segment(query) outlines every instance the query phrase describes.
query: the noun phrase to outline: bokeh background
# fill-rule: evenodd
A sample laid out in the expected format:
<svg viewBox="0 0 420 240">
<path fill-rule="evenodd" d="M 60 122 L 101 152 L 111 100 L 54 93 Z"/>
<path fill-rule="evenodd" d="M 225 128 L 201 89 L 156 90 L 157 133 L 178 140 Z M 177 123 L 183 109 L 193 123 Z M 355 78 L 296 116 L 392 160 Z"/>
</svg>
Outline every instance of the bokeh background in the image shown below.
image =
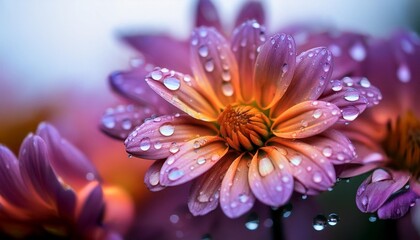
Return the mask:
<svg viewBox="0 0 420 240">
<path fill-rule="evenodd" d="M 100 132 L 98 126 L 101 116 L 107 107 L 118 105 L 122 101 L 110 91 L 107 80 L 109 73 L 115 70 L 130 68 L 130 59 L 134 59 L 140 54 L 120 40 L 120 36 L 132 33 L 168 33 L 179 39 L 187 39 L 194 22 L 195 0 L 42 0 L 35 1 L 14 0 L 0 0 L 0 142 L 17 152 L 21 141 L 41 121 L 51 121 L 64 136 L 72 141 L 92 159 L 107 183 L 121 185 L 131 194 L 141 210 L 154 197 L 143 185 L 144 172 L 151 163 L 128 158 L 121 143 L 107 137 Z M 267 25 L 272 32 L 292 24 L 301 23 L 352 31 L 380 37 L 385 37 L 397 28 L 420 29 L 420 0 L 359 0 L 347 1 L 325 0 L 312 1 L 300 0 L 263 0 L 268 19 Z M 369 222 L 369 215 L 358 213 L 354 203 L 354 194 L 361 179 L 353 179 L 349 182 L 340 182 L 334 190 L 314 199 L 319 206 L 316 211 L 326 214 L 338 212 L 341 220 L 338 225 L 319 232 L 312 230 L 312 215 L 296 208 L 306 209 L 305 204 L 298 203 L 290 217 L 285 220 L 287 226 L 300 225 L 289 230 L 299 232 L 299 227 L 310 232 L 310 236 L 321 239 L 388 239 L 398 233 L 417 240 L 410 215 L 400 221 L 383 221 Z M 237 0 L 226 1 L 214 0 L 224 23 L 232 28 L 236 14 L 243 1 Z M 397 230 L 406 225 L 408 230 Z M 299 239 L 298 233 L 293 239 Z"/>
</svg>

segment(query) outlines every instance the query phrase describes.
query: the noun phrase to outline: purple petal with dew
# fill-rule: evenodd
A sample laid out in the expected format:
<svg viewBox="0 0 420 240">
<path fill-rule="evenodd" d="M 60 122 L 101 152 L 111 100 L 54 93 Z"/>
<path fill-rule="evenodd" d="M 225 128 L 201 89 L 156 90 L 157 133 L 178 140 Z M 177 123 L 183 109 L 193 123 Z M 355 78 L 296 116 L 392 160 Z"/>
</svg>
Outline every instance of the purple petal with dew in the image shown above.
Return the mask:
<svg viewBox="0 0 420 240">
<path fill-rule="evenodd" d="M 103 115 L 100 123 L 100 127 L 103 132 L 112 137 L 118 139 L 122 140 L 126 139 L 131 132 L 138 126 L 142 124 L 145 120 L 158 112 L 154 107 L 144 107 L 132 105 L 121 105 L 114 108 L 108 108 Z"/>
<path fill-rule="evenodd" d="M 239 26 L 240 25 L 244 22 L 248 20 L 255 20 L 261 24 L 265 24 L 265 18 L 266 18 L 265 14 L 264 9 L 260 0 L 250 0 L 252 1 L 247 1 L 242 7 L 239 13 L 235 22 L 235 26 Z"/>
<path fill-rule="evenodd" d="M 180 41 L 168 36 L 162 34 L 160 35 L 131 34 L 124 34 L 120 37 L 130 45 L 143 54 L 148 63 L 150 63 L 156 66 L 163 66 L 183 72 L 190 73 L 190 64 L 188 56 L 189 52 L 188 43 L 184 41 Z"/>
<path fill-rule="evenodd" d="M 49 151 L 51 165 L 55 172 L 64 182 L 77 190 L 83 187 L 91 181 L 99 179 L 99 176 L 94 166 L 86 156 L 77 148 L 66 140 L 62 138 L 57 130 L 51 125 L 47 123 L 42 123 L 38 126 L 37 133 L 46 143 Z"/>
<path fill-rule="evenodd" d="M 154 162 L 153 163 L 148 169 L 145 174 L 144 181 L 149 190 L 154 192 L 162 190 L 167 187 L 161 185 L 160 182 L 160 172 L 162 167 L 166 160 L 162 159 Z"/>
<path fill-rule="evenodd" d="M 201 176 L 196 179 L 191 187 L 188 203 L 189 211 L 195 216 L 204 215 L 214 210 L 218 205 L 219 201 L 221 184 L 224 176 L 232 162 L 232 161 L 238 157 L 238 153 L 234 152 L 229 152 L 224 156 L 208 171 Z"/>
<path fill-rule="evenodd" d="M 389 198 L 393 194 L 402 188 L 409 181 L 409 176 L 402 172 L 391 171 L 387 171 L 383 169 L 377 169 L 366 179 L 362 183 L 359 187 L 357 191 L 356 199 L 356 203 L 359 209 L 363 212 L 374 212 L 378 210 Z"/>
<path fill-rule="evenodd" d="M 28 202 L 27 195 L 28 189 L 24 184 L 20 172 L 19 167 L 19 163 L 14 154 L 6 147 L 0 144 L 0 196 L 10 203 L 22 207 L 27 207 L 28 205 L 27 200 Z"/>
<path fill-rule="evenodd" d="M 389 199 L 378 209 L 377 213 L 379 218 L 382 219 L 397 219 L 403 217 L 409 210 L 409 209 L 415 205 L 416 201 L 419 197 L 416 193 L 408 189 L 397 193 Z"/>
<path fill-rule="evenodd" d="M 213 27 L 217 29 L 218 31 L 222 32 L 222 28 L 220 18 L 216 8 L 212 2 L 211 0 L 199 0 L 197 5 L 196 12 L 195 26 L 198 27 L 204 26 Z"/>
</svg>

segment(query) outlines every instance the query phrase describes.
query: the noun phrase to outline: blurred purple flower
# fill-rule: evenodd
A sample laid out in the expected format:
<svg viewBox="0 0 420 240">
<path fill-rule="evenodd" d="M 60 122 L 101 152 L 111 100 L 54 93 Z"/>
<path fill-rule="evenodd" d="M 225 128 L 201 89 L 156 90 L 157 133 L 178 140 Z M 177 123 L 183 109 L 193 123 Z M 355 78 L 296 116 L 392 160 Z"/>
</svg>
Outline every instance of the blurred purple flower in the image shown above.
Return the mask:
<svg viewBox="0 0 420 240">
<path fill-rule="evenodd" d="M 84 154 L 60 136 L 56 129 L 47 123 L 41 123 L 35 134 L 29 134 L 22 143 L 19 153 L 18 159 L 7 147 L 0 145 L 0 227 L 5 233 L 14 237 L 43 236 L 62 236 L 74 238 L 93 239 L 120 239 L 118 230 L 112 228 L 114 223 L 108 225 L 107 220 L 110 216 L 105 210 L 109 208 L 105 204 L 112 204 L 113 199 L 118 197 L 113 194 L 104 194 L 97 171 Z M 121 219 L 128 216 L 124 214 Z"/>
</svg>

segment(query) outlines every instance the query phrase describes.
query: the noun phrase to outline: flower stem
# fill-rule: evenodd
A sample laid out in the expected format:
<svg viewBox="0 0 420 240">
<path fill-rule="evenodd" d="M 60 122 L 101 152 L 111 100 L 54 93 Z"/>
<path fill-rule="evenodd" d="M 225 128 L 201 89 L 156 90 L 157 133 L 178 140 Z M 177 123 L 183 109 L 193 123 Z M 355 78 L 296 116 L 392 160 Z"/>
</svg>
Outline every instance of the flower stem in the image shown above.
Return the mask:
<svg viewBox="0 0 420 240">
<path fill-rule="evenodd" d="M 283 230 L 282 217 L 282 212 L 281 208 L 274 209 L 270 207 L 271 216 L 272 222 L 273 220 L 272 231 L 272 239 L 275 240 L 283 240 L 284 238 Z"/>
</svg>

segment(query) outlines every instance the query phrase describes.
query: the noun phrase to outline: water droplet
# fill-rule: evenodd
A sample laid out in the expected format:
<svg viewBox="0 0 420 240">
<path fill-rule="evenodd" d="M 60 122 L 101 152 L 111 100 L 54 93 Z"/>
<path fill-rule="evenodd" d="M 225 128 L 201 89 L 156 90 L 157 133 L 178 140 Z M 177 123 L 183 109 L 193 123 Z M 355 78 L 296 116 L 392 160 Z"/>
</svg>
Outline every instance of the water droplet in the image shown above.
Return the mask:
<svg viewBox="0 0 420 240">
<path fill-rule="evenodd" d="M 180 80 L 174 77 L 168 77 L 163 80 L 163 84 L 166 85 L 164 86 L 170 90 L 174 91 L 179 89 L 180 87 Z"/>
<path fill-rule="evenodd" d="M 331 147 L 326 147 L 322 150 L 322 154 L 326 157 L 331 157 L 332 153 L 333 152 Z"/>
<path fill-rule="evenodd" d="M 234 92 L 233 87 L 230 83 L 224 83 L 222 86 L 222 91 L 224 95 L 228 97 L 232 96 Z"/>
<path fill-rule="evenodd" d="M 328 223 L 330 226 L 334 226 L 337 225 L 337 224 L 339 221 L 340 220 L 338 214 L 334 213 L 330 213 L 332 214 L 329 214 L 328 219 L 327 218 Z"/>
<path fill-rule="evenodd" d="M 377 220 L 377 216 L 375 215 L 371 215 L 371 217 L 370 215 L 368 219 L 369 221 L 370 222 L 376 222 Z"/>
<path fill-rule="evenodd" d="M 166 164 L 171 165 L 175 162 L 175 157 L 172 155 L 168 157 L 166 161 Z"/>
<path fill-rule="evenodd" d="M 222 75 L 222 79 L 225 81 L 230 81 L 231 80 L 231 76 L 229 71 L 223 71 Z"/>
<path fill-rule="evenodd" d="M 214 69 L 214 65 L 213 60 L 209 59 L 211 60 L 206 61 L 204 66 L 206 71 L 208 72 L 212 72 Z"/>
<path fill-rule="evenodd" d="M 172 168 L 171 170 L 170 168 L 168 175 L 168 179 L 172 181 L 175 181 L 181 178 L 184 174 L 184 172 L 183 171 L 178 169 L 179 168 Z"/>
<path fill-rule="evenodd" d="M 288 66 L 287 62 L 286 64 L 285 62 L 282 66 L 282 70 L 283 74 L 287 72 L 289 67 Z"/>
<path fill-rule="evenodd" d="M 398 69 L 397 72 L 397 76 L 400 81 L 406 83 L 410 81 L 411 79 L 411 73 L 407 65 L 405 64 L 401 64 Z"/>
<path fill-rule="evenodd" d="M 157 70 L 156 70 L 151 73 L 151 77 L 152 79 L 157 81 L 162 79 L 163 75 L 161 71 Z"/>
<path fill-rule="evenodd" d="M 198 52 L 201 57 L 207 57 L 209 54 L 209 50 L 207 46 L 206 45 L 202 45 L 204 46 L 199 47 Z"/>
<path fill-rule="evenodd" d="M 194 46 L 196 46 L 198 43 L 198 38 L 194 36 L 191 40 L 191 44 Z"/>
<path fill-rule="evenodd" d="M 124 130 L 128 130 L 131 129 L 132 125 L 131 120 L 129 119 L 125 119 L 121 122 L 121 126 Z"/>
<path fill-rule="evenodd" d="M 197 164 L 201 165 L 205 163 L 206 161 L 207 160 L 203 157 L 199 157 L 197 160 Z"/>
<path fill-rule="evenodd" d="M 314 55 L 314 51 L 313 53 L 312 51 L 308 53 L 308 57 L 312 58 Z"/>
<path fill-rule="evenodd" d="M 348 89 L 345 93 L 344 95 L 344 99 L 348 101 L 353 102 L 359 100 L 360 96 L 357 90 L 352 89 Z"/>
<path fill-rule="evenodd" d="M 158 141 L 159 142 L 155 142 L 154 144 L 154 148 L 158 150 L 161 149 L 162 145 L 162 143 Z"/>
<path fill-rule="evenodd" d="M 161 126 L 160 125 L 159 132 L 164 136 L 169 136 L 173 135 L 174 131 L 174 129 L 175 129 L 173 125 L 169 124 L 165 124 Z"/>
<path fill-rule="evenodd" d="M 255 213 L 250 213 L 245 223 L 245 226 L 247 229 L 252 231 L 257 229 L 259 226 L 259 222 L 258 215 Z"/>
<path fill-rule="evenodd" d="M 193 146 L 193 148 L 197 149 L 197 147 L 198 149 L 201 145 L 199 141 L 194 141 Z"/>
<path fill-rule="evenodd" d="M 368 204 L 368 200 L 367 196 L 363 196 L 361 200 L 362 205 L 366 206 Z"/>
<path fill-rule="evenodd" d="M 360 113 L 358 109 L 357 108 L 353 106 L 351 106 L 344 108 L 342 111 L 343 119 L 347 120 L 348 121 L 352 121 L 356 119 Z"/>
<path fill-rule="evenodd" d="M 216 161 L 220 159 L 220 155 L 218 154 L 213 154 L 211 157 L 211 161 Z"/>
<path fill-rule="evenodd" d="M 238 197 L 238 198 L 241 203 L 245 203 L 249 200 L 249 196 L 247 194 L 243 193 L 241 193 Z"/>
<path fill-rule="evenodd" d="M 360 80 L 360 85 L 365 88 L 369 88 L 371 85 L 370 81 L 366 78 L 365 77 Z"/>
<path fill-rule="evenodd" d="M 327 218 L 323 215 L 317 215 L 313 220 L 313 227 L 315 230 L 320 231 L 324 230 L 327 225 Z"/>
<path fill-rule="evenodd" d="M 290 162 L 295 166 L 299 166 L 302 161 L 302 157 L 297 155 L 294 156 L 290 158 Z"/>
<path fill-rule="evenodd" d="M 324 72 L 328 72 L 329 71 L 331 66 L 329 62 L 326 62 L 323 66 L 323 68 Z"/>
<path fill-rule="evenodd" d="M 178 223 L 179 221 L 179 216 L 175 214 L 172 214 L 169 218 L 170 222 L 174 224 Z"/>
<path fill-rule="evenodd" d="M 180 148 L 179 149 L 179 145 L 175 142 L 173 142 L 170 147 L 169 149 L 169 153 L 170 152 L 174 154 L 178 152 Z"/>
<path fill-rule="evenodd" d="M 273 172 L 274 168 L 274 167 L 270 159 L 265 157 L 259 161 L 259 167 L 258 169 L 261 176 L 266 176 L 272 172 Z"/>
<path fill-rule="evenodd" d="M 146 151 L 150 149 L 151 144 L 150 143 L 150 138 L 148 137 L 143 138 L 140 142 L 140 148 L 142 151 Z"/>
<path fill-rule="evenodd" d="M 292 213 L 293 205 L 290 203 L 289 203 L 285 205 L 281 208 L 283 218 L 288 218 Z"/>
<path fill-rule="evenodd" d="M 304 194 L 301 196 L 302 200 L 306 200 L 308 197 L 308 195 Z"/>
<path fill-rule="evenodd" d="M 337 80 L 333 80 L 332 85 L 332 90 L 338 92 L 336 91 L 341 91 L 343 87 L 342 82 L 343 81 Z"/>
<path fill-rule="evenodd" d="M 86 180 L 88 181 L 92 181 L 96 178 L 95 177 L 94 173 L 90 172 L 89 171 L 86 175 Z"/>
<path fill-rule="evenodd" d="M 252 24 L 252 27 L 256 29 L 260 28 L 260 24 L 258 22 L 254 21 Z"/>
<path fill-rule="evenodd" d="M 110 129 L 114 128 L 116 124 L 115 119 L 113 116 L 104 116 L 101 121 L 102 121 L 102 123 L 106 128 Z"/>
<path fill-rule="evenodd" d="M 205 28 L 201 28 L 200 27 L 199 32 L 200 37 L 205 38 L 206 37 L 208 33 L 206 29 Z"/>
<path fill-rule="evenodd" d="M 149 177 L 149 183 L 153 186 L 157 186 L 159 183 L 159 172 L 153 172 Z"/>
<path fill-rule="evenodd" d="M 349 53 L 350 55 L 354 60 L 359 62 L 364 60 L 366 56 L 366 51 L 363 45 L 359 42 L 358 42 L 352 46 L 349 50 Z"/>
<path fill-rule="evenodd" d="M 317 119 L 321 117 L 322 115 L 322 110 L 320 109 L 316 109 L 313 113 L 313 115 L 312 113 L 313 118 Z"/>
<path fill-rule="evenodd" d="M 320 172 L 314 172 L 313 176 L 312 178 L 315 183 L 320 183 L 322 180 L 322 176 Z"/>
</svg>

